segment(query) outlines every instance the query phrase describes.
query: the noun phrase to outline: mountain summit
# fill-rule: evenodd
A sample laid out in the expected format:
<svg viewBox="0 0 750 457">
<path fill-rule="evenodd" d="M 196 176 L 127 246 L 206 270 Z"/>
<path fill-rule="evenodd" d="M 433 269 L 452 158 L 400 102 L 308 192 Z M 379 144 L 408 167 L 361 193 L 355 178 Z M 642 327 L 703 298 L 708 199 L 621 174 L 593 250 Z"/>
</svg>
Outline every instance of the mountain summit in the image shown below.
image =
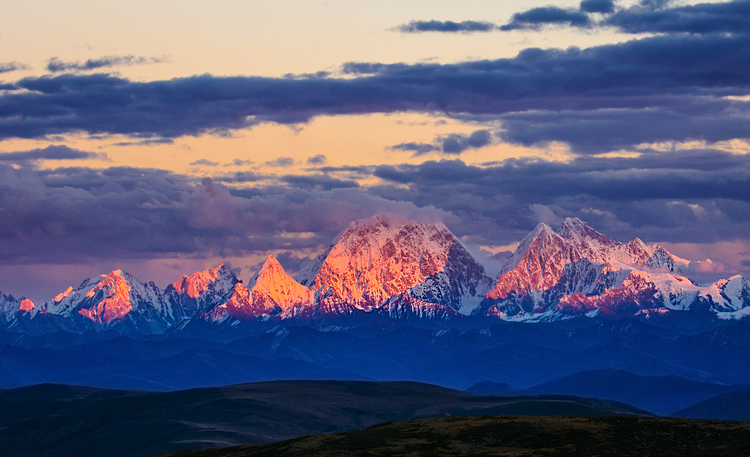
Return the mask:
<svg viewBox="0 0 750 457">
<path fill-rule="evenodd" d="M 583 313 L 622 315 L 665 313 L 678 310 L 705 309 L 721 313 L 735 313 L 750 304 L 750 300 L 741 299 L 744 284 L 738 278 L 728 290 L 726 283 L 701 288 L 681 274 L 679 264 L 684 262 L 658 245 L 648 245 L 638 238 L 623 244 L 612 240 L 605 235 L 596 231 L 579 219 L 567 218 L 556 232 L 543 222 L 524 238 L 499 275 L 495 286 L 489 293 L 477 312 L 512 320 L 552 320 Z M 725 291 L 735 298 L 730 299 Z"/>
<path fill-rule="evenodd" d="M 401 221 L 382 216 L 352 223 L 326 252 L 312 264 L 321 265 L 313 281 L 303 277 L 299 280 L 303 284 L 310 283 L 317 300 L 331 304 L 345 304 L 367 311 L 380 306 L 396 295 L 405 294 L 422 301 L 449 307 L 455 311 L 470 310 L 479 303 L 491 286 L 492 280 L 485 275 L 483 266 L 474 259 L 442 222 L 425 224 Z"/>
</svg>

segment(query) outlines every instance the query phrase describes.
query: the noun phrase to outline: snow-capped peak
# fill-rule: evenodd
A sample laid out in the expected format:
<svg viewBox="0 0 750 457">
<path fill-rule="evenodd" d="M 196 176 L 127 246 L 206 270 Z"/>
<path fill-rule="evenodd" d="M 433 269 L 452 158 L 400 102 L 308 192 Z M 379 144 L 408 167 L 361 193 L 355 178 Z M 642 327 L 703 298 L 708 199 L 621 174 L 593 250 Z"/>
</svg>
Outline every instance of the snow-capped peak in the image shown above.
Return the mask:
<svg viewBox="0 0 750 457">
<path fill-rule="evenodd" d="M 514 252 L 503 267 L 500 274 L 513 270 L 524 257 L 529 248 L 534 241 L 541 237 L 542 239 L 555 237 L 560 238 L 560 237 L 550 226 L 543 222 L 539 222 L 533 230 L 526 235 L 519 244 L 518 248 Z M 541 245 L 544 243 L 538 243 Z"/>
<path fill-rule="evenodd" d="M 403 222 L 384 216 L 377 216 L 366 220 L 354 222 L 338 239 L 323 262 L 314 282 L 313 290 L 321 297 L 326 297 L 352 304 L 363 309 L 368 309 L 379 305 L 392 296 L 402 293 L 423 282 L 426 277 L 441 272 L 447 261 L 450 248 L 458 239 L 441 223 L 422 224 L 411 222 Z"/>
<path fill-rule="evenodd" d="M 578 218 L 566 218 L 557 233 L 568 242 L 580 249 L 595 251 L 599 251 L 608 249 L 618 244 L 605 235 L 595 230 Z"/>
<path fill-rule="evenodd" d="M 310 304 L 312 301 L 312 292 L 306 287 L 300 284 L 289 276 L 278 261 L 270 254 L 256 276 L 251 290 L 254 304 L 262 296 L 277 306 L 283 311 L 291 307 Z"/>
<path fill-rule="evenodd" d="M 85 307 L 78 309 L 78 313 L 94 322 L 101 323 L 108 323 L 121 320 L 130 312 L 133 307 L 130 298 L 130 294 L 131 286 L 125 278 L 121 270 L 114 270 L 107 275 L 94 287 L 84 294 L 86 298 L 93 298 L 101 295 L 102 299 L 90 307 Z"/>
<path fill-rule="evenodd" d="M 172 284 L 175 290 L 188 296 L 194 299 L 198 298 L 203 293 L 207 290 L 209 284 L 217 280 L 217 278 L 225 268 L 224 264 L 220 263 L 217 267 L 203 271 L 196 272 L 190 275 L 191 276 L 184 275 L 179 280 Z"/>
</svg>

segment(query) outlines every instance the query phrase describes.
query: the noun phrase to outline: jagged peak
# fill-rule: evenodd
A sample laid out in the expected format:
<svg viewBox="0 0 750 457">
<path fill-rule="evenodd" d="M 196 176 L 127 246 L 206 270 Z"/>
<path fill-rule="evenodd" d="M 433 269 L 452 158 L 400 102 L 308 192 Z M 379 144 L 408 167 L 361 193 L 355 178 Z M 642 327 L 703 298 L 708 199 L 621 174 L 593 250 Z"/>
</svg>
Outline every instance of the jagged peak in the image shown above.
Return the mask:
<svg viewBox="0 0 750 457">
<path fill-rule="evenodd" d="M 644 249 L 649 248 L 649 245 L 648 245 L 638 237 L 635 237 L 634 239 L 626 243 L 632 245 L 644 248 Z M 652 246 L 652 247 L 655 252 L 658 249 L 664 250 L 665 252 L 667 251 L 657 245 Z"/>
<path fill-rule="evenodd" d="M 559 229 L 558 228 L 557 233 L 566 238 L 570 236 L 585 236 L 589 232 L 593 231 L 598 233 L 586 223 L 577 217 L 573 218 L 567 217 L 569 218 L 565 218 Z"/>
<path fill-rule="evenodd" d="M 554 237 L 560 238 L 560 235 L 555 232 L 549 225 L 543 222 L 539 222 L 532 231 L 527 234 L 522 240 L 519 245 L 503 267 L 499 275 L 500 277 L 505 273 L 514 269 L 523 258 L 530 245 L 539 237 L 547 238 Z"/>
<path fill-rule="evenodd" d="M 209 284 L 215 281 L 221 276 L 225 276 L 234 279 L 234 275 L 224 263 L 220 263 L 216 267 L 194 273 L 189 276 L 183 275 L 179 280 L 172 284 L 175 290 L 185 294 L 192 298 L 198 298 L 203 291 L 207 288 Z"/>
<path fill-rule="evenodd" d="M 566 218 L 557 233 L 564 239 L 575 244 L 580 244 L 594 242 L 603 246 L 613 246 L 618 244 L 602 233 L 594 229 L 582 220 L 577 218 Z"/>
<path fill-rule="evenodd" d="M 260 283 L 271 281 L 276 277 L 280 276 L 285 277 L 289 276 L 281 264 L 275 258 L 272 254 L 269 254 L 261 267 L 253 276 L 250 280 L 249 283 L 250 288 L 253 288 Z M 293 280 L 290 276 L 289 278 Z"/>
<path fill-rule="evenodd" d="M 584 231 L 591 228 L 590 226 L 578 217 L 568 217 L 564 219 L 560 229 L 561 232 L 567 229 L 576 231 L 581 232 L 579 231 Z"/>
<path fill-rule="evenodd" d="M 100 276 L 101 280 L 86 294 L 86 297 L 92 297 L 96 292 L 105 288 L 112 289 L 122 289 L 126 291 L 125 294 L 130 291 L 130 281 L 133 277 L 119 269 L 110 272 L 109 274 Z"/>
<path fill-rule="evenodd" d="M 528 236 L 533 235 L 534 237 L 540 234 L 541 233 L 554 233 L 555 231 L 553 230 L 551 226 L 544 222 L 539 222 L 535 227 L 530 233 Z"/>
<path fill-rule="evenodd" d="M 276 260 L 272 254 L 269 254 L 260 271 L 262 272 L 269 269 L 281 270 L 284 271 L 284 270 L 281 264 Z"/>
</svg>

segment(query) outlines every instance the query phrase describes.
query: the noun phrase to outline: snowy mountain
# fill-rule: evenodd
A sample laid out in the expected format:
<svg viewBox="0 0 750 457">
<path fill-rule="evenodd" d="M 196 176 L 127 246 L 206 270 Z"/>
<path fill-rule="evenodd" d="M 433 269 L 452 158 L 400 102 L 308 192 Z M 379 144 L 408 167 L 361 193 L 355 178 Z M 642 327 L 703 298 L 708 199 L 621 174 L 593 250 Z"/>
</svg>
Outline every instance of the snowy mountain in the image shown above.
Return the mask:
<svg viewBox="0 0 750 457">
<path fill-rule="evenodd" d="M 354 222 L 323 255 L 315 260 L 312 266 L 297 276 L 301 284 L 309 284 L 318 302 L 326 302 L 329 308 L 336 304 L 345 304 L 360 310 L 368 311 L 380 307 L 394 297 L 403 293 L 423 302 L 444 306 L 456 311 L 470 312 L 482 299 L 491 286 L 492 280 L 485 275 L 483 267 L 466 250 L 452 233 L 441 223 L 423 224 L 399 221 L 382 216 L 377 216 L 370 219 Z M 311 271 L 320 266 L 314 280 L 310 280 Z"/>
<path fill-rule="evenodd" d="M 566 219 L 557 231 L 542 223 L 526 236 L 493 282 L 480 264 L 443 224 L 409 222 L 378 216 L 352 223 L 331 245 L 292 279 L 274 257 L 270 255 L 246 287 L 225 264 L 182 277 L 162 290 L 152 283 L 142 283 L 120 270 L 86 280 L 76 290 L 72 286 L 42 305 L 0 294 L 0 325 L 15 332 L 40 334 L 61 330 L 77 332 L 112 330 L 122 333 L 150 334 L 182 329 L 194 323 L 219 331 L 223 328 L 265 321 L 347 328 L 377 322 L 438 324 L 457 321 L 470 316 L 477 322 L 497 319 L 528 322 L 556 321 L 579 316 L 650 317 L 685 311 L 707 311 L 722 319 L 739 319 L 750 314 L 750 286 L 745 278 L 736 276 L 701 287 L 682 274 L 682 268 L 690 263 L 659 246 L 647 244 L 637 238 L 626 243 L 616 242 L 577 219 Z"/>
<path fill-rule="evenodd" d="M 180 318 L 174 314 L 174 310 L 164 298 L 162 291 L 152 283 L 140 283 L 129 274 L 120 270 L 114 270 L 108 274 L 87 279 L 77 289 L 69 288 L 49 302 L 42 305 L 36 315 L 32 315 L 31 320 L 38 318 L 40 313 L 59 317 L 58 322 L 62 322 L 65 329 L 113 329 L 124 332 L 133 331 L 140 333 L 161 333 Z"/>
<path fill-rule="evenodd" d="M 613 316 L 663 314 L 673 311 L 707 310 L 719 313 L 722 318 L 738 317 L 744 313 L 743 308 L 749 306 L 747 283 L 743 278 L 737 277 L 705 287 L 699 286 L 681 274 L 680 264 L 687 263 L 683 259 L 677 258 L 658 245 L 647 245 L 637 238 L 623 245 L 594 230 L 579 219 L 566 219 L 558 231 L 542 223 L 526 236 L 499 275 L 495 287 L 487 294 L 487 298 L 474 312 L 507 320 L 540 321 L 558 320 L 568 316 L 584 314 L 595 315 L 600 313 Z"/>
<path fill-rule="evenodd" d="M 7 325 L 15 318 L 17 312 L 22 309 L 21 305 L 22 301 L 16 299 L 11 295 L 7 295 L 0 293 L 0 323 Z M 28 308 L 28 303 L 25 303 L 24 310 Z M 31 303 L 31 307 L 33 308 L 33 303 Z"/>
<path fill-rule="evenodd" d="M 259 271 L 251 281 L 252 286 L 249 290 L 241 283 L 236 284 L 229 299 L 207 312 L 200 314 L 198 318 L 209 322 L 222 323 L 230 319 L 241 321 L 247 321 L 265 318 L 282 313 L 294 308 L 309 306 L 313 300 L 313 294 L 308 288 L 300 284 L 290 277 L 279 263 L 273 256 L 269 255 L 267 259 Z"/>
<path fill-rule="evenodd" d="M 190 276 L 184 275 L 177 281 L 166 288 L 164 292 L 165 299 L 169 306 L 173 320 L 189 319 L 200 313 L 210 311 L 219 303 L 223 303 L 232 296 L 239 281 L 226 265 L 221 264 L 214 268 L 194 273 Z"/>
</svg>

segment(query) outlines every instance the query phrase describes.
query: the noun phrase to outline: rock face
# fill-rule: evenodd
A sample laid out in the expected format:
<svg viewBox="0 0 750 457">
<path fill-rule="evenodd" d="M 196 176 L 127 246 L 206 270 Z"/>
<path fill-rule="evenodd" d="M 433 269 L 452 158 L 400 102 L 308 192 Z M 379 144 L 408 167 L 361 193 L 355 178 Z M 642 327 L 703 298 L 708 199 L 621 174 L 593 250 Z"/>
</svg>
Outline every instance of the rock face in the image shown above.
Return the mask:
<svg viewBox="0 0 750 457">
<path fill-rule="evenodd" d="M 637 238 L 624 244 L 612 240 L 577 219 L 566 219 L 559 230 L 555 231 L 546 224 L 540 224 L 523 240 L 498 277 L 495 287 L 488 293 L 485 301 L 475 310 L 475 314 L 493 315 L 510 320 L 557 320 L 566 316 L 588 313 L 614 315 L 631 315 L 702 309 L 722 313 L 725 318 L 741 316 L 745 307 L 750 306 L 746 282 L 740 277 L 701 288 L 682 275 L 679 265 L 683 260 L 675 257 L 658 245 L 647 245 Z"/>
</svg>

